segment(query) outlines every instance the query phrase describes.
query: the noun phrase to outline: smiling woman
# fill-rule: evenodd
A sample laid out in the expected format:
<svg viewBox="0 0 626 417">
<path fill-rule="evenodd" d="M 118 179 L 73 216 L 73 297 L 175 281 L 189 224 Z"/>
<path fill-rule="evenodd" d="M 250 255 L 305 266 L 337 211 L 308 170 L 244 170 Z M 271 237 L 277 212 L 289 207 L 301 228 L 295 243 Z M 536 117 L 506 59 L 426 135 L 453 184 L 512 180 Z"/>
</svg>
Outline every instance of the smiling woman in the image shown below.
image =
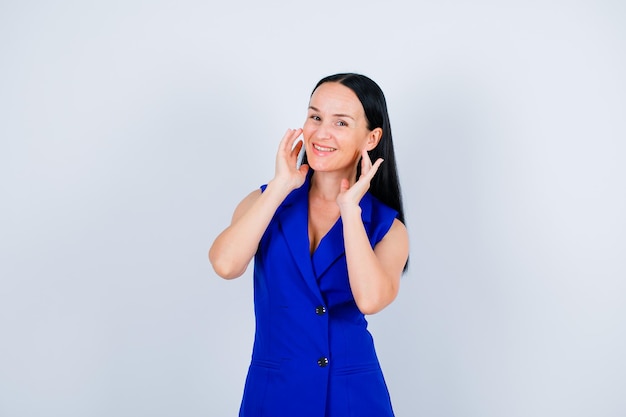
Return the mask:
<svg viewBox="0 0 626 417">
<path fill-rule="evenodd" d="M 254 256 L 255 262 L 254 276 L 256 331 L 252 356 L 239 416 L 295 416 L 306 417 L 393 416 L 391 402 L 364 315 L 378 313 L 395 299 L 409 251 L 388 115 L 384 95 L 376 83 L 360 74 L 339 74 L 322 79 L 313 90 L 303 129 L 288 129 L 279 146 L 274 179 L 245 197 L 234 212 L 232 223 L 215 240 L 209 252 L 209 258 L 217 274 L 228 280 L 241 276 Z M 297 156 L 303 145 L 306 152 L 303 165 L 297 166 Z M 295 145 L 301 134 L 304 141 Z"/>
</svg>

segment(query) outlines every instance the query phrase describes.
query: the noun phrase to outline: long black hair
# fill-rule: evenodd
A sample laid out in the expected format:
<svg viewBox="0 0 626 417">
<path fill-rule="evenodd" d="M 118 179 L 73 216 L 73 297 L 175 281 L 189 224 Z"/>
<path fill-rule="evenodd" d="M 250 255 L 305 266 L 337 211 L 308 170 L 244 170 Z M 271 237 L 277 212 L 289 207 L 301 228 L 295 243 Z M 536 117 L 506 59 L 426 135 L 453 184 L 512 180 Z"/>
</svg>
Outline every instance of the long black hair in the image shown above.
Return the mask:
<svg viewBox="0 0 626 417">
<path fill-rule="evenodd" d="M 312 93 L 321 85 L 328 82 L 337 82 L 351 89 L 356 95 L 362 104 L 368 124 L 368 129 L 372 130 L 378 128 L 382 128 L 382 136 L 377 146 L 369 152 L 371 160 L 375 162 L 379 157 L 385 160 L 371 182 L 369 192 L 385 204 L 398 212 L 398 219 L 405 224 L 405 217 L 392 137 L 391 127 L 385 97 L 381 88 L 371 79 L 364 75 L 353 73 L 340 73 L 325 77 L 318 82 Z M 360 164 L 357 164 L 357 180 L 360 175 Z M 408 259 L 404 268 L 406 272 L 408 265 Z"/>
</svg>

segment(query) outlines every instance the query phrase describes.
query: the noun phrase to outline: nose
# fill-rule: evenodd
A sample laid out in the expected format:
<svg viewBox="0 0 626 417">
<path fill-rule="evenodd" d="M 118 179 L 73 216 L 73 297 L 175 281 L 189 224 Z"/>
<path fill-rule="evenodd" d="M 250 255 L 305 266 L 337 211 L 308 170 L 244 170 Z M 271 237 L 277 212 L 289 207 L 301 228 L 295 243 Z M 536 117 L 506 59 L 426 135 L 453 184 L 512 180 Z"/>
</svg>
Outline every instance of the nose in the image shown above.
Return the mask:
<svg viewBox="0 0 626 417">
<path fill-rule="evenodd" d="M 318 139 L 330 139 L 331 135 L 331 126 L 327 123 L 323 122 L 318 125 L 316 130 L 315 135 Z"/>
</svg>

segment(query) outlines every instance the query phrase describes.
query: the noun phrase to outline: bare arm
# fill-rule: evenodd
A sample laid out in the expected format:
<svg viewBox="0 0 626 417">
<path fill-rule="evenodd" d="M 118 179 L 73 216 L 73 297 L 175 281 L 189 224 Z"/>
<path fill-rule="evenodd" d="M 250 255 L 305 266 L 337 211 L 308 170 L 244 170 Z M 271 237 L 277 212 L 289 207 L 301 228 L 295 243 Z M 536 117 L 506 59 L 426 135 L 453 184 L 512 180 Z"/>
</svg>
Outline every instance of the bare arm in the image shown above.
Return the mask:
<svg viewBox="0 0 626 417">
<path fill-rule="evenodd" d="M 232 279 L 241 276 L 245 271 L 256 251 L 259 243 L 276 210 L 289 193 L 303 184 L 309 167 L 305 165 L 296 170 L 296 162 L 299 146 L 292 150 L 293 144 L 302 131 L 301 129 L 290 130 L 286 133 L 281 142 L 276 159 L 276 174 L 262 194 L 260 190 L 254 191 L 244 198 L 235 210 L 231 224 L 215 239 L 209 251 L 209 259 L 216 273 L 223 278 Z"/>
<path fill-rule="evenodd" d="M 363 314 L 374 314 L 380 311 L 392 302 L 398 294 L 400 279 L 408 254 L 408 235 L 405 227 L 397 218 L 383 239 L 372 249 L 364 228 L 359 212 L 351 216 L 344 216 L 343 220 L 346 255 L 350 286 L 357 305 Z"/>
<path fill-rule="evenodd" d="M 379 160 L 373 165 L 364 151 L 361 177 L 352 187 L 348 188 L 348 183 L 345 179 L 337 201 L 340 207 L 344 234 L 344 241 L 350 286 L 357 305 L 361 312 L 365 314 L 373 314 L 379 312 L 388 305 L 396 298 L 399 288 L 400 278 L 408 256 L 409 247 L 408 234 L 404 224 L 396 219 L 383 239 L 372 249 L 362 221 L 360 207 L 358 203 L 369 187 L 370 182 L 383 160 Z"/>
</svg>

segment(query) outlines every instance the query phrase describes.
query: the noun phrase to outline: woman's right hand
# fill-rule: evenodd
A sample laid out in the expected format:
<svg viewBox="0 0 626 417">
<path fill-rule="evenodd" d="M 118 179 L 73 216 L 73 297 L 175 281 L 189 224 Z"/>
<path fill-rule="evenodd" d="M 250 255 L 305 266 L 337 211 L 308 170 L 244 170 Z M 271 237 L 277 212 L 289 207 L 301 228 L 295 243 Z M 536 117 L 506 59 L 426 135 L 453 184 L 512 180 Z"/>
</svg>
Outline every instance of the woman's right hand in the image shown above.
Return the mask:
<svg viewBox="0 0 626 417">
<path fill-rule="evenodd" d="M 302 134 L 303 129 L 288 129 L 280 143 L 276 158 L 275 171 L 274 179 L 270 182 L 289 191 L 298 188 L 303 185 L 309 169 L 308 165 L 304 164 L 297 168 L 296 167 L 298 153 L 303 145 L 302 141 L 294 148 L 294 144 L 299 136 Z"/>
<path fill-rule="evenodd" d="M 231 279 L 241 276 L 245 271 L 257 250 L 262 237 L 281 203 L 292 190 L 300 187 L 304 183 L 309 168 L 306 164 L 296 169 L 297 156 L 302 145 L 293 148 L 294 143 L 302 133 L 302 129 L 288 129 L 281 141 L 276 158 L 276 170 L 274 178 L 270 181 L 264 192 L 257 188 L 239 203 L 236 209 L 230 226 L 217 236 L 209 251 L 209 258 L 212 265 L 217 274 L 226 279 Z"/>
</svg>

